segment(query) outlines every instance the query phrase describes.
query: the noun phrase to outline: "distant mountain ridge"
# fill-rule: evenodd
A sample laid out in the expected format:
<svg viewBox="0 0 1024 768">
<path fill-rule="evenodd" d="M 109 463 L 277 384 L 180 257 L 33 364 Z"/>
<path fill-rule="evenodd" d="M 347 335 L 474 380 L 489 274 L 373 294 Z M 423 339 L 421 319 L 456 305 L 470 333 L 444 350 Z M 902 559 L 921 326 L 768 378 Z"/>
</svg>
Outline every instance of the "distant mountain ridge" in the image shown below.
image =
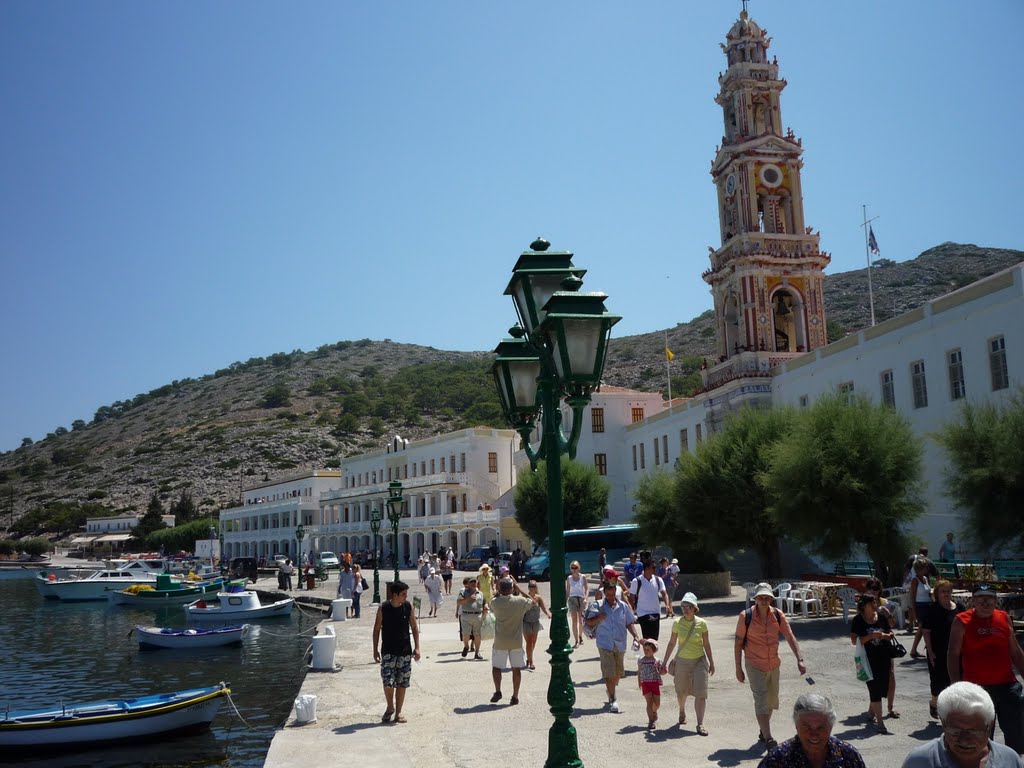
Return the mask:
<svg viewBox="0 0 1024 768">
<path fill-rule="evenodd" d="M 93 419 L 60 428 L 39 442 L 0 454 L 0 524 L 47 503 L 97 501 L 116 511 L 142 511 L 155 490 L 168 504 L 186 489 L 204 514 L 236 503 L 242 486 L 308 469 L 336 466 L 340 456 L 382 449 L 391 433 L 414 440 L 478 424 L 501 426 L 500 412 L 488 372 L 491 353 L 446 351 L 420 346 L 364 339 L 323 346 L 312 352 L 293 351 L 237 363 L 200 379 L 176 381 L 145 394 L 98 409 Z M 944 243 L 905 263 L 883 261 L 872 271 L 876 318 L 879 322 L 1024 260 L 1023 251 Z M 608 384 L 650 391 L 665 389 L 664 330 L 612 339 L 605 375 Z M 869 324 L 866 268 L 825 277 L 826 314 L 833 332 L 853 331 Z M 710 310 L 667 331 L 669 348 L 676 354 L 673 376 L 716 354 L 713 314 Z M 673 386 L 673 396 L 688 396 L 684 382 Z"/>
</svg>

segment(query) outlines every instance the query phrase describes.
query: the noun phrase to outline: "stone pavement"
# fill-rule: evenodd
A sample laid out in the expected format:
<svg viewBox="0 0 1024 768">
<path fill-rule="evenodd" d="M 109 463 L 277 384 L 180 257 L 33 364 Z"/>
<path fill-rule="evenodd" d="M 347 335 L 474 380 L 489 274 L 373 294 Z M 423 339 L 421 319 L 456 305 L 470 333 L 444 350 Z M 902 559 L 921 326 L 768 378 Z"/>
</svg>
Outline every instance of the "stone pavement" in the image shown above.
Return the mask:
<svg viewBox="0 0 1024 768">
<path fill-rule="evenodd" d="M 489 704 L 492 688 L 488 642 L 482 648 L 487 662 L 462 658 L 453 598 L 465 573 L 457 572 L 452 596 L 441 606 L 439 618 L 420 620 L 422 661 L 415 664 L 405 706 L 406 724 L 381 724 L 384 702 L 378 667 L 373 663 L 371 638 L 375 609 L 364 608 L 361 619 L 333 623 L 338 639 L 334 672 L 309 671 L 300 692 L 317 696 L 317 722 L 299 725 L 292 719 L 274 736 L 265 768 L 289 768 L 359 764 L 361 768 L 543 766 L 547 753 L 547 735 L 552 719 L 545 700 L 549 676 L 547 618 L 537 646 L 536 672 L 524 671 L 520 706 L 510 707 L 511 675 L 505 674 L 502 702 Z M 591 768 L 637 764 L 756 766 L 763 754 L 748 686 L 736 681 L 732 641 L 744 591 L 735 586 L 731 597 L 701 601 L 701 615 L 709 621 L 716 673 L 711 679 L 706 718 L 707 738 L 696 734 L 692 699 L 688 702 L 686 726 L 676 726 L 678 711 L 670 678 L 665 681 L 658 731 L 647 734 L 645 706 L 627 653 L 627 676 L 619 685 L 620 714 L 605 710 L 605 693 L 593 640 L 574 653 L 570 669 L 576 688 L 575 724 L 581 760 Z M 938 723 L 928 718 L 928 674 L 923 660 L 900 659 L 896 664 L 898 720 L 887 720 L 891 735 L 878 735 L 863 722 L 868 702 L 866 687 L 855 679 L 847 629 L 841 616 L 792 620 L 809 671 L 807 680 L 799 676 L 791 650 L 783 643 L 781 709 L 773 719 L 774 736 L 780 741 L 794 735 L 791 715 L 794 699 L 808 689 L 831 696 L 839 715 L 833 734 L 855 745 L 871 768 L 899 768 L 910 749 L 940 734 Z M 425 617 L 428 603 L 413 571 L 402 572 L 403 581 L 411 585 L 410 597 L 422 597 Z M 310 596 L 333 597 L 337 580 L 318 587 Z M 661 627 L 662 644 L 668 639 L 671 624 L 666 618 Z M 258 588 L 273 588 L 277 580 L 261 579 Z M 541 584 L 541 592 L 547 598 L 549 584 Z M 913 637 L 900 637 L 908 649 Z"/>
</svg>

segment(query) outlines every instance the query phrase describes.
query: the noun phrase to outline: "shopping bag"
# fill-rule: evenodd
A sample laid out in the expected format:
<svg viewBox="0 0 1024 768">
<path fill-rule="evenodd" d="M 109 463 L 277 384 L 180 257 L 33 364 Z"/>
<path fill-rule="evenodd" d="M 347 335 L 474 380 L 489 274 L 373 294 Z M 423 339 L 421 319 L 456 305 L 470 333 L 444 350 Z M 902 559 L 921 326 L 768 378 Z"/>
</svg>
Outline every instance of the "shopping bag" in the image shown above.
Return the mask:
<svg viewBox="0 0 1024 768">
<path fill-rule="evenodd" d="M 864 648 L 859 636 L 856 641 L 854 659 L 857 679 L 862 682 L 868 682 L 873 681 L 873 676 L 869 662 Z"/>
<path fill-rule="evenodd" d="M 492 613 L 489 612 L 483 617 L 481 629 L 481 638 L 484 640 L 493 640 L 495 631 L 495 619 Z"/>
</svg>

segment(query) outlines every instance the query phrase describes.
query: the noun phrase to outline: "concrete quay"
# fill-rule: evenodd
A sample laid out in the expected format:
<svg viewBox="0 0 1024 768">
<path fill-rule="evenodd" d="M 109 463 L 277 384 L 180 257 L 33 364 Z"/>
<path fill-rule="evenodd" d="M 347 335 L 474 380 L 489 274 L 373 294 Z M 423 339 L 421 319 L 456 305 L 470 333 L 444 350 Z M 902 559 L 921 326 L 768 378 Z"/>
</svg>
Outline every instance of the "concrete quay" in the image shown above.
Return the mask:
<svg viewBox="0 0 1024 768">
<path fill-rule="evenodd" d="M 490 644 L 484 643 L 485 662 L 462 658 L 453 598 L 465 574 L 457 572 L 452 594 L 441 607 L 439 618 L 425 618 L 429 606 L 414 571 L 404 571 L 401 578 L 411 586 L 410 596 L 422 599 L 421 640 L 422 661 L 415 663 L 403 713 L 409 719 L 406 724 L 380 723 L 385 706 L 378 668 L 372 657 L 372 630 L 375 608 L 363 607 L 361 620 L 329 621 L 337 635 L 334 671 L 308 671 L 299 693 L 317 696 L 316 722 L 298 725 L 293 715 L 273 739 L 265 764 L 266 768 L 293 768 L 358 763 L 361 768 L 543 766 L 547 753 L 547 733 L 552 720 L 546 701 L 549 670 L 547 651 L 550 620 L 543 618 L 534 671 L 524 671 L 519 706 L 510 706 L 511 674 L 504 674 L 502 701 L 491 705 Z M 632 764 L 755 766 L 763 756 L 749 688 L 735 679 L 733 639 L 738 615 L 744 606 L 744 591 L 735 586 L 730 597 L 701 601 L 701 615 L 709 621 L 716 672 L 711 679 L 705 723 L 709 736 L 696 735 L 692 698 L 687 705 L 687 726 L 676 726 L 678 710 L 670 678 L 666 677 L 657 731 L 648 734 L 645 708 L 627 652 L 627 676 L 617 688 L 621 713 L 613 714 L 605 708 L 605 691 L 593 640 L 573 653 L 571 671 L 577 695 L 573 719 L 582 763 L 593 768 Z M 792 705 L 797 695 L 810 690 L 831 696 L 839 716 L 832 734 L 855 745 L 871 768 L 899 768 L 909 750 L 941 734 L 938 723 L 928 718 L 928 676 L 924 660 L 896 660 L 898 719 L 887 720 L 891 735 L 877 735 L 865 722 L 868 698 L 865 684 L 856 681 L 847 626 L 841 616 L 792 620 L 808 669 L 808 679 L 799 676 L 792 653 L 784 642 L 780 709 L 773 718 L 773 735 L 780 741 L 793 736 Z M 310 592 L 291 592 L 298 600 L 334 598 L 338 577 L 332 572 L 331 580 Z M 661 624 L 662 653 L 671 630 L 667 618 Z M 261 579 L 258 588 L 272 588 L 271 579 Z M 549 584 L 540 584 L 542 594 L 547 600 Z M 389 575 L 381 572 L 381 593 Z M 909 649 L 912 636 L 900 636 Z M 372 589 L 372 571 L 366 577 Z"/>
</svg>

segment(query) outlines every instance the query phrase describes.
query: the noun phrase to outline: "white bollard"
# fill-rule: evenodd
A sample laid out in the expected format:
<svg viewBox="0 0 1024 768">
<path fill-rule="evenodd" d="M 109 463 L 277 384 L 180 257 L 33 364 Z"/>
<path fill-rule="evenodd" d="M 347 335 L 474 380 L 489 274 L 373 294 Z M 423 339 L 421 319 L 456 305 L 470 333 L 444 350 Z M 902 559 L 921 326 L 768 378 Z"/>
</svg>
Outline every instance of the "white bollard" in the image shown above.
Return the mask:
<svg viewBox="0 0 1024 768">
<path fill-rule="evenodd" d="M 334 670 L 334 658 L 336 646 L 336 638 L 333 626 L 327 625 L 323 633 L 312 638 L 312 656 L 311 669 L 318 670 Z"/>
<path fill-rule="evenodd" d="M 352 605 L 352 599 L 339 598 L 332 601 L 332 611 L 331 618 L 335 621 L 343 621 L 347 620 L 346 610 Z"/>
</svg>

